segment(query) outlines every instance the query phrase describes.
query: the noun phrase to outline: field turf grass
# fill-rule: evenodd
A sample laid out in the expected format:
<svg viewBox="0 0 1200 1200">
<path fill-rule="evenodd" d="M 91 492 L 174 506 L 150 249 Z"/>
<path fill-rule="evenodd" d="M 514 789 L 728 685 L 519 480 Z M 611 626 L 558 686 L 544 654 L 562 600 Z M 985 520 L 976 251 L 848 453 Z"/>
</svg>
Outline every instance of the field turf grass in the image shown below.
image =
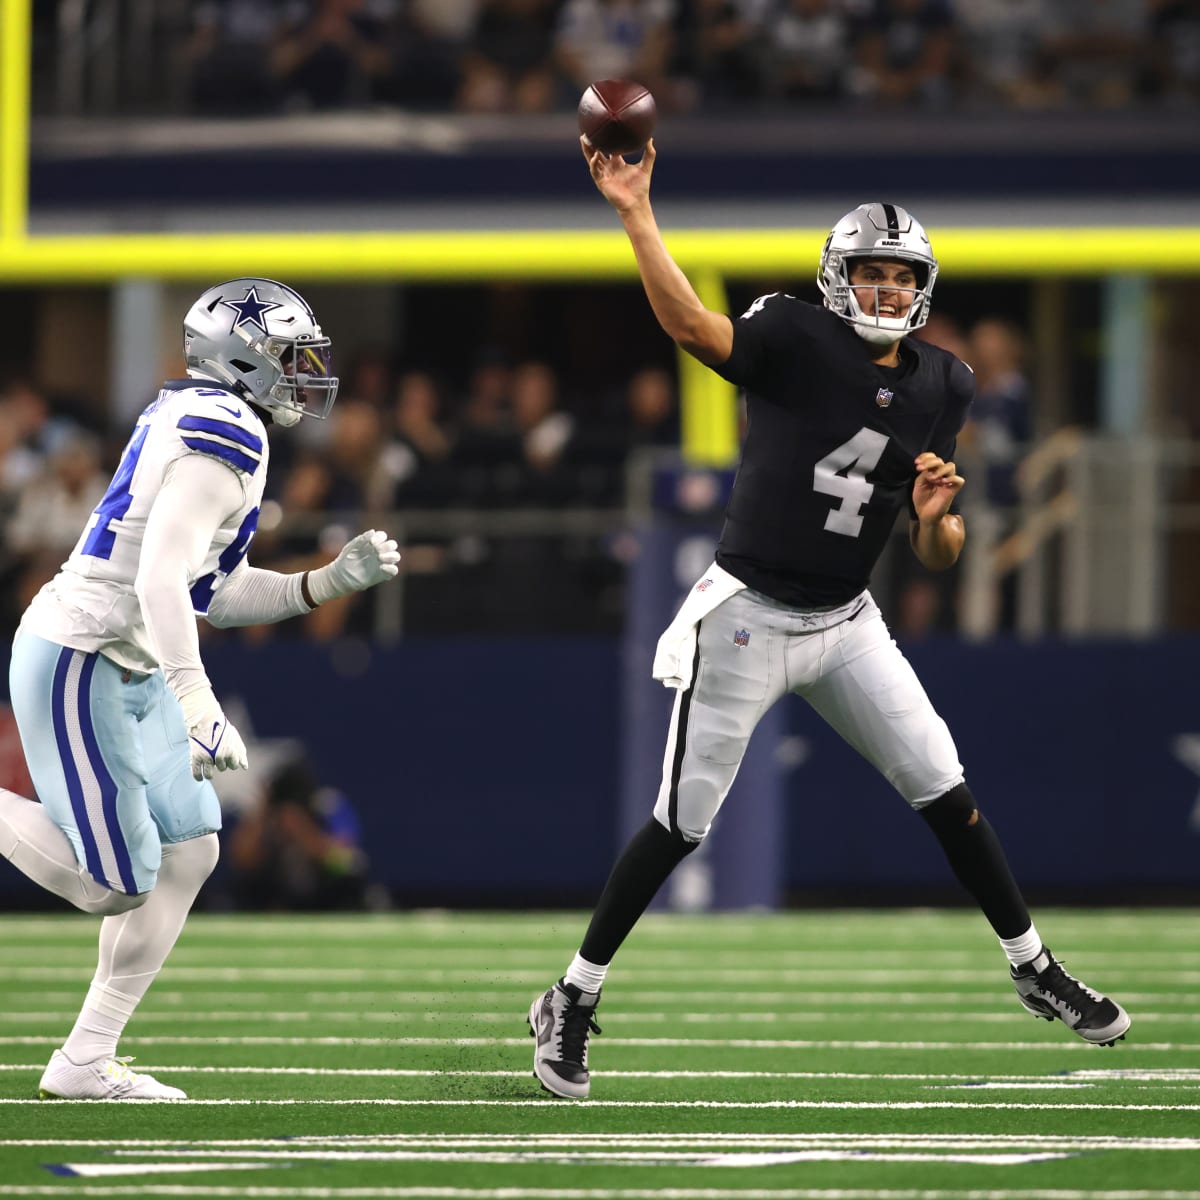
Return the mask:
<svg viewBox="0 0 1200 1200">
<path fill-rule="evenodd" d="M 1017 1005 L 998 946 L 978 915 L 961 910 L 647 917 L 620 954 L 597 1015 L 604 1034 L 592 1040 L 593 1099 L 579 1104 L 548 1098 L 531 1076 L 532 1045 L 524 1020 L 531 999 L 561 974 L 583 931 L 583 915 L 418 913 L 364 917 L 195 917 L 129 1028 L 121 1051 L 192 1098 L 178 1103 L 37 1102 L 36 1087 L 44 1063 L 69 1030 L 94 966 L 96 924 L 84 917 L 0 916 L 0 1196 L 280 1197 L 598 1200 L 650 1197 L 660 1200 L 942 1200 L 1200 1200 L 1200 915 L 1182 911 L 1040 911 L 1037 924 L 1072 973 L 1120 998 L 1134 1018 L 1128 1040 L 1108 1049 L 1086 1046 L 1061 1025 L 1034 1020 Z"/>
</svg>

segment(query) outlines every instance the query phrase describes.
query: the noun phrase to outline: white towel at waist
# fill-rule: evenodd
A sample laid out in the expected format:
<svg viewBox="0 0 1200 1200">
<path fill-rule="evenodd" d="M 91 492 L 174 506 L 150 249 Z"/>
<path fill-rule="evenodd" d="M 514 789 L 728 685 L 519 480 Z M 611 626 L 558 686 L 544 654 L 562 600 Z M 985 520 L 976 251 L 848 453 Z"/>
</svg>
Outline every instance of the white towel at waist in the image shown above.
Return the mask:
<svg viewBox="0 0 1200 1200">
<path fill-rule="evenodd" d="M 691 685 L 697 634 L 697 623 L 730 597 L 747 586 L 737 579 L 714 562 L 693 587 L 674 618 L 658 641 L 651 675 L 669 688 L 686 689 Z"/>
</svg>

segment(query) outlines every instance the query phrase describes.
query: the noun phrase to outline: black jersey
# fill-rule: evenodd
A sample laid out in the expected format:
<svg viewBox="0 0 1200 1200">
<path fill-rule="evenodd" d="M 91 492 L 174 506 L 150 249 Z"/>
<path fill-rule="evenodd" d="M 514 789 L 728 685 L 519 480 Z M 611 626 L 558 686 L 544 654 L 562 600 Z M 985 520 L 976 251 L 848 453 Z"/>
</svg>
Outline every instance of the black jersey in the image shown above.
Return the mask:
<svg viewBox="0 0 1200 1200">
<path fill-rule="evenodd" d="M 928 450 L 949 461 L 975 389 L 972 371 L 950 352 L 909 338 L 902 342 L 898 367 L 883 367 L 870 360 L 871 347 L 835 313 L 778 292 L 758 299 L 734 324 L 731 357 L 713 369 L 746 390 L 749 424 L 717 554 L 717 563 L 752 588 L 798 608 L 843 604 L 864 588 L 905 504 L 913 517 L 911 495 L 916 476 L 915 457 Z"/>
</svg>

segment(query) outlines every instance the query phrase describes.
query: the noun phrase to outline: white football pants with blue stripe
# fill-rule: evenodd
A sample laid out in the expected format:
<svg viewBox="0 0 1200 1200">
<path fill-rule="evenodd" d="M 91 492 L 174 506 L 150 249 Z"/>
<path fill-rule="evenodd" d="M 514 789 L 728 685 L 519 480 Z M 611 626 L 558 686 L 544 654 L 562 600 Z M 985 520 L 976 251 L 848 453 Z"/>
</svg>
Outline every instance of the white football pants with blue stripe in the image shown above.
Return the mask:
<svg viewBox="0 0 1200 1200">
<path fill-rule="evenodd" d="M 798 611 L 747 588 L 730 597 L 700 621 L 692 686 L 677 694 L 664 759 L 664 775 L 653 814 L 662 825 L 694 843 L 704 839 L 736 776 L 753 730 L 768 708 L 790 691 L 801 696 L 855 749 L 884 775 L 914 809 L 921 809 L 965 780 L 952 736 L 893 638 L 868 591 L 836 611 Z"/>
<path fill-rule="evenodd" d="M 22 631 L 15 638 L 10 669 L 11 702 L 32 780 L 44 809 L 69 839 L 80 865 L 100 884 L 116 892 L 135 895 L 152 891 L 157 881 L 163 844 L 183 842 L 220 829 L 220 806 L 211 782 L 192 779 L 183 713 L 160 673 L 142 675 L 126 671 L 101 655 L 67 648 Z"/>
</svg>

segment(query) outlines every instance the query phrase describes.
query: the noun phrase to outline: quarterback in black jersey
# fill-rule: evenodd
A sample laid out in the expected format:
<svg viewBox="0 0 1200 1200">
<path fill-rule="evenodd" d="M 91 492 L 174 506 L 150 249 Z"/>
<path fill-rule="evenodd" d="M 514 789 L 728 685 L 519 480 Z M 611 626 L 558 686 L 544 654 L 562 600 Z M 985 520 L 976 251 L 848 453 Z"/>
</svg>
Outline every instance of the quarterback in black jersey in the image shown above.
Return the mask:
<svg viewBox="0 0 1200 1200">
<path fill-rule="evenodd" d="M 868 590 L 868 579 L 901 510 L 907 506 L 912 550 L 927 567 L 944 570 L 958 559 L 966 534 L 953 502 L 964 483 L 952 458 L 974 391 L 971 369 L 946 351 L 906 337 L 926 322 L 938 266 L 923 228 L 906 210 L 888 203 L 863 204 L 836 223 L 821 252 L 817 282 L 824 299 L 821 307 L 781 293 L 760 297 L 737 319 L 706 309 L 663 243 L 648 196 L 656 153 L 652 141 L 636 165 L 594 149 L 585 137 L 581 144 L 595 184 L 619 215 L 632 245 L 646 293 L 660 325 L 683 349 L 746 391 L 749 424 L 717 554 L 659 641 L 652 674 L 677 690 L 658 798 L 651 817 L 616 862 L 580 947 L 562 979 L 533 1001 L 527 1020 L 536 1039 L 534 1073 L 546 1089 L 565 1098 L 585 1098 L 590 1091 L 587 1045 L 606 972 L 616 951 L 674 867 L 703 840 L 736 775 L 753 729 L 767 709 L 787 692 L 799 694 L 886 778 L 931 827 L 960 883 L 973 895 L 1000 941 L 1020 1003 L 1034 1016 L 1060 1020 L 1087 1042 L 1110 1046 L 1124 1037 L 1131 1020 L 1121 1006 L 1069 975 L 1041 941 L 993 828 L 970 795 L 951 735 L 889 632 Z"/>
</svg>

